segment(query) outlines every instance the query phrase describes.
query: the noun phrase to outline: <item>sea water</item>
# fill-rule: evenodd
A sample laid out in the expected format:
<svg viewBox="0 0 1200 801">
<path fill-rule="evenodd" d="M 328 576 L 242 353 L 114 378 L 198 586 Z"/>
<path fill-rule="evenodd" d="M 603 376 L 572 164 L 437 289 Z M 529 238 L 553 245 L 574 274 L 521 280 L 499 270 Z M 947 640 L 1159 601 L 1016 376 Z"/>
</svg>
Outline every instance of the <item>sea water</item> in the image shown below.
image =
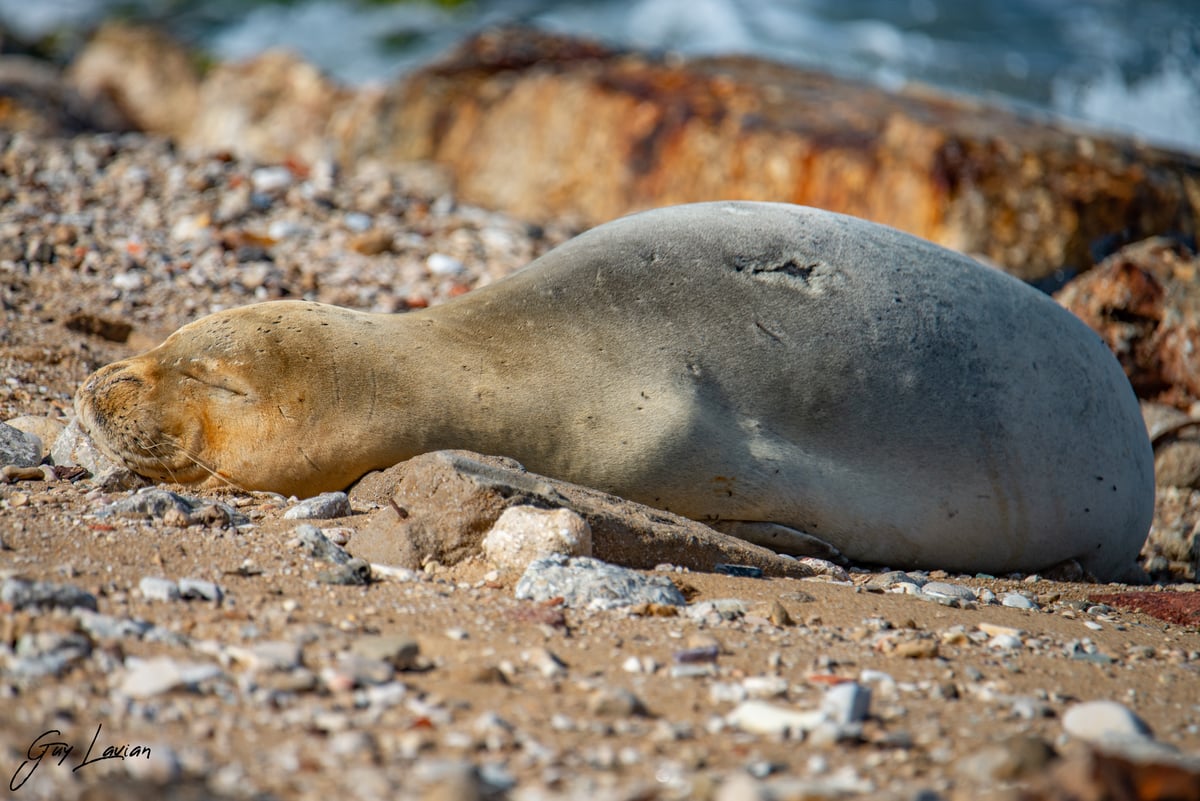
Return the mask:
<svg viewBox="0 0 1200 801">
<path fill-rule="evenodd" d="M 1132 134 L 1159 145 L 1200 152 L 1200 0 L 470 0 L 454 3 L 335 0 L 36 0 L 0 0 L 0 24 L 27 38 L 68 30 L 81 31 L 119 9 L 123 15 L 158 21 L 180 37 L 224 59 L 243 59 L 270 47 L 288 47 L 347 83 L 385 81 L 432 59 L 474 31 L 504 23 L 526 23 L 556 31 L 588 35 L 616 44 L 697 54 L 752 54 L 867 80 L 892 89 L 912 81 Z"/>
</svg>

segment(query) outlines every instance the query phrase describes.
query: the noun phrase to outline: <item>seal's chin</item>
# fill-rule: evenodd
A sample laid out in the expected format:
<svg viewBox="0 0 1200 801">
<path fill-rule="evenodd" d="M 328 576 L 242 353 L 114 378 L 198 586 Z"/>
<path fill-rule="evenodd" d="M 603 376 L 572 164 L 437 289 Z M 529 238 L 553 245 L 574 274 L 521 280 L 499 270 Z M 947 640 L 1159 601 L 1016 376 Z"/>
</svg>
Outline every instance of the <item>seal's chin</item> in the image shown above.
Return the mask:
<svg viewBox="0 0 1200 801">
<path fill-rule="evenodd" d="M 155 481 L 185 484 L 198 484 L 216 477 L 216 470 L 206 464 L 195 448 L 189 448 L 186 443 L 202 441 L 194 434 L 188 436 L 188 429 L 197 429 L 201 424 L 199 420 L 184 421 L 181 426 L 163 418 L 163 405 L 155 401 L 160 393 L 158 377 L 149 373 L 134 360 L 112 364 L 100 369 L 87 379 L 76 394 L 75 409 L 80 426 L 100 452 L 113 461 L 144 477 Z"/>
</svg>

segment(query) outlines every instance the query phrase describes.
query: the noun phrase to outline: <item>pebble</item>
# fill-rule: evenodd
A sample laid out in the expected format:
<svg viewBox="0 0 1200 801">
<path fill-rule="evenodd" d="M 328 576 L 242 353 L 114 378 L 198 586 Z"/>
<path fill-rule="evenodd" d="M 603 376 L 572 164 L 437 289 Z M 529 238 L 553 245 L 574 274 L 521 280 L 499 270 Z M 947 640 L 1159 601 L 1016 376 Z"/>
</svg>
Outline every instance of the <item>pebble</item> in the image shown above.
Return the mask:
<svg viewBox="0 0 1200 801">
<path fill-rule="evenodd" d="M 539 646 L 524 653 L 524 660 L 533 667 L 545 678 L 557 678 L 567 675 L 567 665 L 562 659 L 548 649 Z"/>
<path fill-rule="evenodd" d="M 755 566 L 718 563 L 713 566 L 714 573 L 738 577 L 762 578 L 764 574 L 762 568 Z"/>
<path fill-rule="evenodd" d="M 139 638 L 154 628 L 152 624 L 146 621 L 129 618 L 121 618 L 99 613 L 85 608 L 77 608 L 74 613 L 82 629 L 97 640 L 116 640 L 128 638 Z"/>
<path fill-rule="evenodd" d="M 990 648 L 1001 650 L 1017 650 L 1023 648 L 1024 644 L 1020 638 L 1010 634 L 998 634 L 991 638 L 988 644 Z"/>
<path fill-rule="evenodd" d="M 346 517 L 352 513 L 347 493 L 340 492 L 326 492 L 299 502 L 284 513 L 283 518 L 290 520 L 327 519 Z"/>
<path fill-rule="evenodd" d="M 447 255 L 435 252 L 428 257 L 426 263 L 431 274 L 438 276 L 455 276 L 466 272 L 466 267 L 462 261 Z"/>
<path fill-rule="evenodd" d="M 39 438 L 34 435 L 28 434 L 5 423 L 0 423 L 0 465 L 10 465 L 20 467 L 34 467 L 41 461 L 42 444 Z"/>
<path fill-rule="evenodd" d="M 964 755 L 954 766 L 955 772 L 966 779 L 985 777 L 989 780 L 1007 782 L 1040 773 L 1055 759 L 1055 753 L 1052 747 L 1039 737 L 1028 735 L 1016 735 L 994 744 L 985 746 L 977 752 Z"/>
<path fill-rule="evenodd" d="M 92 642 L 87 636 L 77 633 L 62 633 L 47 631 L 24 633 L 15 644 L 13 658 L 9 660 L 7 673 L 17 678 L 37 678 L 45 676 L 58 676 L 70 665 L 88 656 L 92 650 Z"/>
<path fill-rule="evenodd" d="M 9 419 L 6 424 L 22 432 L 29 437 L 36 437 L 41 446 L 38 462 L 50 454 L 51 448 L 65 428 L 65 424 L 54 418 L 50 417 L 27 415 L 23 415 Z"/>
<path fill-rule="evenodd" d="M 14 611 L 30 608 L 54 608 L 71 609 L 80 608 L 97 611 L 97 600 L 95 596 L 73 585 L 39 581 L 32 581 L 11 576 L 0 583 L 0 602 L 11 606 Z"/>
<path fill-rule="evenodd" d="M 372 570 L 370 564 L 363 559 L 351 558 L 347 563 L 337 564 L 330 568 L 319 572 L 317 576 L 317 582 L 323 584 L 349 586 L 364 586 L 370 584 L 372 577 Z"/>
<path fill-rule="evenodd" d="M 220 603 L 224 596 L 223 590 L 213 582 L 199 579 L 183 578 L 178 581 L 178 589 L 180 597 L 184 600 L 203 600 Z"/>
<path fill-rule="evenodd" d="M 224 675 L 217 665 L 206 663 L 184 662 L 167 657 L 160 657 L 144 660 L 131 657 L 126 660 L 125 672 L 118 679 L 116 693 L 132 698 L 149 698 L 182 687 L 194 688 L 202 683 Z"/>
<path fill-rule="evenodd" d="M 1068 708 L 1062 717 L 1062 725 L 1065 732 L 1073 737 L 1087 742 L 1100 743 L 1110 740 L 1133 739 L 1153 739 L 1152 733 L 1148 725 L 1132 711 L 1120 703 L 1106 700 L 1099 700 L 1080 703 Z"/>
<path fill-rule="evenodd" d="M 911 592 L 919 588 L 926 582 L 922 579 L 901 571 L 889 571 L 871 577 L 864 586 L 869 589 L 884 590 L 898 590 Z"/>
<path fill-rule="evenodd" d="M 159 601 L 172 601 L 181 599 L 179 587 L 175 581 L 160 577 L 146 576 L 139 581 L 139 591 L 146 600 Z"/>
<path fill-rule="evenodd" d="M 738 705 L 724 718 L 728 724 L 749 733 L 799 739 L 822 723 L 826 721 L 825 713 L 818 711 L 798 711 L 760 700 L 748 700 Z"/>
<path fill-rule="evenodd" d="M 242 663 L 253 673 L 279 671 L 290 671 L 301 666 L 302 650 L 298 644 L 286 641 L 267 641 L 256 643 L 249 647 L 230 646 L 225 649 L 225 653 L 231 658 Z"/>
<path fill-rule="evenodd" d="M 557 554 L 588 557 L 592 556 L 592 532 L 588 523 L 577 513 L 568 509 L 545 509 L 522 505 L 507 508 L 487 532 L 482 543 L 484 554 L 492 564 L 503 570 L 522 573 L 533 560 Z"/>
<path fill-rule="evenodd" d="M 703 620 L 711 616 L 723 620 L 734 620 L 744 617 L 748 610 L 749 606 L 744 600 L 727 598 L 725 599 L 715 599 L 694 604 L 688 607 L 687 612 L 688 617 L 698 620 Z"/>
<path fill-rule="evenodd" d="M 659 575 L 646 576 L 633 570 L 605 563 L 590 557 L 570 557 L 556 555 L 535 560 L 530 563 L 515 588 L 516 599 L 542 601 L 562 597 L 564 605 L 570 608 L 612 609 L 643 603 L 684 606 L 686 601 L 678 589 L 667 577 Z"/>
<path fill-rule="evenodd" d="M 172 491 L 153 487 L 145 487 L 125 498 L 116 501 L 96 513 L 99 518 L 115 517 L 124 519 L 178 521 L 185 525 L 209 520 L 237 525 L 242 525 L 248 522 L 247 518 L 227 504 L 181 495 Z"/>
<path fill-rule="evenodd" d="M 931 581 L 921 587 L 922 594 L 936 598 L 945 598 L 963 601 L 976 601 L 976 593 L 968 587 L 962 585 L 938 581 Z"/>
<path fill-rule="evenodd" d="M 741 686 L 748 698 L 764 699 L 782 697 L 786 695 L 790 687 L 790 682 L 782 676 L 751 676 L 742 680 Z"/>
<path fill-rule="evenodd" d="M 813 571 L 813 575 L 820 576 L 824 576 L 834 581 L 843 582 L 850 582 L 850 574 L 846 569 L 830 561 L 814 557 L 803 557 L 796 560 L 801 564 Z"/>
<path fill-rule="evenodd" d="M 402 671 L 417 669 L 421 665 L 419 643 L 414 639 L 401 635 L 379 635 L 362 637 L 351 643 L 350 653 L 364 658 L 382 661 L 391 665 L 394 669 Z"/>
<path fill-rule="evenodd" d="M 625 688 L 601 688 L 590 695 L 587 703 L 589 712 L 595 716 L 606 717 L 622 717 L 643 716 L 647 714 L 646 706 L 635 694 Z"/>
<path fill-rule="evenodd" d="M 296 545 L 301 548 L 311 557 L 341 565 L 349 563 L 353 558 L 346 550 L 325 536 L 321 529 L 310 524 L 304 524 L 296 527 L 294 531 Z"/>
<path fill-rule="evenodd" d="M 250 177 L 254 191 L 262 193 L 277 193 L 289 187 L 293 183 L 294 177 L 292 173 L 288 168 L 281 166 L 259 167 L 252 171 Z"/>
<path fill-rule="evenodd" d="M 1006 607 L 1033 610 L 1040 608 L 1037 603 L 1024 595 L 1014 592 L 1009 592 L 1004 595 L 1001 600 L 1001 604 Z"/>
<path fill-rule="evenodd" d="M 115 468 L 121 469 L 97 450 L 92 442 L 81 429 L 77 420 L 73 416 L 64 429 L 55 440 L 51 448 L 50 457 L 55 465 L 79 465 L 95 476 Z"/>
<path fill-rule="evenodd" d="M 355 233 L 361 233 L 369 229 L 373 223 L 372 218 L 367 214 L 360 212 L 351 212 L 345 215 L 343 221 L 346 228 Z"/>
<path fill-rule="evenodd" d="M 339 654 L 335 666 L 330 666 L 321 671 L 321 679 L 330 690 L 337 691 L 373 685 L 385 685 L 393 680 L 395 669 L 391 663 L 381 659 L 361 656 L 352 652 Z"/>
<path fill-rule="evenodd" d="M 839 726 L 860 723 L 867 718 L 871 699 L 871 692 L 869 688 L 856 682 L 845 682 L 829 688 L 823 696 L 820 708 L 822 712 L 829 721 Z"/>
</svg>

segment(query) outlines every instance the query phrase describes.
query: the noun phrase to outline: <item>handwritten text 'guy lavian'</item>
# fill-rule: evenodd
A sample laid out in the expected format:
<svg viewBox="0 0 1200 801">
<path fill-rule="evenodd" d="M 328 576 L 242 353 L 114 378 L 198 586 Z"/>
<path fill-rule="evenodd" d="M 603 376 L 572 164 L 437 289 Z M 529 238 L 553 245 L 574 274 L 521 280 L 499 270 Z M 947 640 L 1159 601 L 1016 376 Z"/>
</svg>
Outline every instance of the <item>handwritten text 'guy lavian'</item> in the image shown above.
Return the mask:
<svg viewBox="0 0 1200 801">
<path fill-rule="evenodd" d="M 15 791 L 22 787 L 47 758 L 61 766 L 75 749 L 75 746 L 61 739 L 53 739 L 61 736 L 60 730 L 48 730 L 34 739 L 27 750 L 27 758 L 17 769 L 10 781 L 10 790 Z M 149 746 L 134 744 L 111 745 L 106 747 L 96 757 L 92 756 L 103 725 L 98 723 L 95 733 L 81 762 L 73 768 L 72 772 L 78 771 L 85 766 L 111 759 L 150 758 L 151 750 Z"/>
</svg>

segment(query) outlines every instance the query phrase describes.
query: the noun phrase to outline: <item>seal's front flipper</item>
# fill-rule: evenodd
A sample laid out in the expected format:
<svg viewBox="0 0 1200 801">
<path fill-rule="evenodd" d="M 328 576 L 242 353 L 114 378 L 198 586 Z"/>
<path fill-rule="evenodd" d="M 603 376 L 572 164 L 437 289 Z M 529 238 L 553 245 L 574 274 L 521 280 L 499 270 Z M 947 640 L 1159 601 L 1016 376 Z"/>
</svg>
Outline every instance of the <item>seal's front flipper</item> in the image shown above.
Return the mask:
<svg viewBox="0 0 1200 801">
<path fill-rule="evenodd" d="M 742 540 L 771 549 L 776 552 L 799 557 L 814 557 L 840 564 L 845 564 L 849 561 L 838 549 L 829 543 L 805 532 L 772 522 L 724 520 L 708 523 L 711 528 Z"/>
</svg>

